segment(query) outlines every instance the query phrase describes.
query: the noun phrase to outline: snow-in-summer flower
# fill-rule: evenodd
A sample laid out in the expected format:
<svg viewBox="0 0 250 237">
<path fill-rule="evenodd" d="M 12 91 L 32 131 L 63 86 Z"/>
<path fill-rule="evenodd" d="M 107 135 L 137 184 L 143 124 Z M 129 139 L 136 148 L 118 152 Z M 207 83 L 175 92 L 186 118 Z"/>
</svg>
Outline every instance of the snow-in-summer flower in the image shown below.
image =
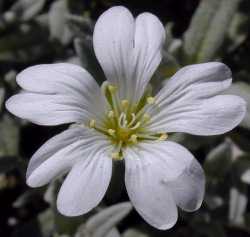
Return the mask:
<svg viewBox="0 0 250 237">
<path fill-rule="evenodd" d="M 240 123 L 244 116 L 246 108 L 244 100 L 237 96 L 221 94 L 231 83 L 231 73 L 228 67 L 218 62 L 207 63 L 187 66 L 177 72 L 155 96 L 148 84 L 162 57 L 162 48 L 165 41 L 165 30 L 158 18 L 149 13 L 143 13 L 135 19 L 125 7 L 113 7 L 102 14 L 95 25 L 93 39 L 94 51 L 107 79 L 100 88 L 88 72 L 79 66 L 63 63 L 32 66 L 21 72 L 17 77 L 17 82 L 23 90 L 18 94 L 11 97 L 6 103 L 7 110 L 19 117 L 40 125 L 54 125 L 74 123 L 70 128 L 46 142 L 31 158 L 27 172 L 27 184 L 32 187 L 39 187 L 48 183 L 58 176 L 69 172 L 58 194 L 57 203 L 58 210 L 64 215 L 75 216 L 86 213 L 99 204 L 105 194 L 110 182 L 112 171 L 112 161 L 125 160 L 125 183 L 130 200 L 137 211 L 148 223 L 159 229 L 170 229 L 177 221 L 177 206 L 186 211 L 193 211 L 199 208 L 203 200 L 205 179 L 202 168 L 190 152 L 182 146 L 168 140 L 168 135 L 175 132 L 182 132 L 197 135 L 213 135 L 222 134 L 232 129 Z"/>
</svg>

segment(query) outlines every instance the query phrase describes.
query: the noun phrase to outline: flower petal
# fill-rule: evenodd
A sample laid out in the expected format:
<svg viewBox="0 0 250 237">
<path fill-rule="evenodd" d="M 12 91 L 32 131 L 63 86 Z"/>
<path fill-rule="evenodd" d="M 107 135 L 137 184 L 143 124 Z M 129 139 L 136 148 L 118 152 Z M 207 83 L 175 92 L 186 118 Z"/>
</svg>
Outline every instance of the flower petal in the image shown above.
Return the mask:
<svg viewBox="0 0 250 237">
<path fill-rule="evenodd" d="M 177 222 L 177 210 L 176 205 L 178 205 L 185 210 L 193 210 L 199 207 L 203 198 L 204 192 L 204 176 L 201 168 L 197 161 L 193 158 L 192 154 L 183 147 L 173 142 L 149 142 L 145 143 L 140 143 L 137 147 L 125 149 L 125 163 L 126 167 L 125 180 L 128 194 L 135 208 L 146 221 L 153 226 L 159 229 L 169 229 Z"/>
<path fill-rule="evenodd" d="M 166 186 L 167 184 L 170 188 L 174 197 L 176 204 L 182 209 L 186 211 L 194 211 L 200 208 L 201 205 L 204 197 L 205 187 L 205 177 L 204 172 L 202 168 L 198 162 L 194 158 L 191 163 L 186 167 L 182 174 L 175 179 L 170 181 L 166 180 Z M 184 157 L 180 157 L 180 159 L 185 159 Z M 178 153 L 175 155 L 178 156 Z"/>
<path fill-rule="evenodd" d="M 60 63 L 56 64 L 48 64 L 33 66 L 26 69 L 17 75 L 17 83 L 24 89 L 24 93 L 21 93 L 12 97 L 6 102 L 6 106 L 9 111 L 17 116 L 31 121 L 40 125 L 55 125 L 64 123 L 81 122 L 91 119 L 94 117 L 100 117 L 103 111 L 104 105 L 101 94 L 100 88 L 89 73 L 80 67 L 76 65 L 65 63 Z"/>
<path fill-rule="evenodd" d="M 134 88 L 134 97 L 135 95 L 134 101 L 137 101 L 142 95 L 147 85 L 161 61 L 162 57 L 162 51 L 163 45 L 165 41 L 165 30 L 162 24 L 157 17 L 152 14 L 148 13 L 144 13 L 139 15 L 136 19 L 136 24 L 134 44 L 134 54 L 131 69 L 131 86 L 130 90 Z"/>
<path fill-rule="evenodd" d="M 62 174 L 70 170 L 73 165 L 80 159 L 84 158 L 85 154 L 89 152 L 89 149 L 93 149 L 100 146 L 106 146 L 107 142 L 104 140 L 105 138 L 89 129 L 84 128 L 80 127 L 74 127 L 76 128 L 71 128 L 52 138 L 43 145 L 32 157 L 28 165 L 26 177 L 28 185 L 32 187 L 39 187 L 44 185 L 48 183 L 53 179 Z"/>
<path fill-rule="evenodd" d="M 95 53 L 104 71 L 108 81 L 118 86 L 120 99 L 125 99 L 138 100 L 142 95 L 151 77 L 161 60 L 161 52 L 163 44 L 165 40 L 165 30 L 158 18 L 149 13 L 144 13 L 138 16 L 135 20 L 130 12 L 126 8 L 118 6 L 119 7 L 112 7 L 101 15 L 95 26 L 93 40 Z"/>
<path fill-rule="evenodd" d="M 229 131 L 239 124 L 245 115 L 246 107 L 245 101 L 239 97 L 231 95 L 218 95 L 230 86 L 231 82 L 231 73 L 228 67 L 224 64 L 214 62 L 216 63 L 208 63 L 193 65 L 185 67 L 176 73 L 166 84 L 156 97 L 156 105 L 149 108 L 147 112 L 152 115 L 152 119 L 148 125 L 150 130 L 157 132 L 184 132 L 196 135 L 218 135 Z"/>
<path fill-rule="evenodd" d="M 112 159 L 108 155 L 107 147 L 99 146 L 99 145 L 90 150 L 89 154 L 86 154 L 86 157 L 74 165 L 73 169 L 70 172 L 66 178 L 59 192 L 57 200 L 57 207 L 60 213 L 67 216 L 76 216 L 84 214 L 88 212 L 92 209 L 97 206 L 104 196 L 110 182 L 112 170 Z"/>
</svg>

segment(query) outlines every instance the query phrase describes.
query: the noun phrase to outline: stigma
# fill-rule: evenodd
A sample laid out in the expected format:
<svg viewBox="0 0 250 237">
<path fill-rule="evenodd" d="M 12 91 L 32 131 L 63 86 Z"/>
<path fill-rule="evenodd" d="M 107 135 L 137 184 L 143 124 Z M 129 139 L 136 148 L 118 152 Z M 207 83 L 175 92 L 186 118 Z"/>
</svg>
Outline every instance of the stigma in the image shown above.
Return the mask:
<svg viewBox="0 0 250 237">
<path fill-rule="evenodd" d="M 168 135 L 165 133 L 152 133 L 147 129 L 147 125 L 151 118 L 151 117 L 146 111 L 147 106 L 154 106 L 156 101 L 151 95 L 145 94 L 138 103 L 133 103 L 127 98 L 120 99 L 118 95 L 118 87 L 107 82 L 104 82 L 102 86 L 102 91 L 106 99 L 108 111 L 107 112 L 102 123 L 97 123 L 94 118 L 89 121 L 88 127 L 97 131 L 105 135 L 109 139 L 113 146 L 113 150 L 110 155 L 111 158 L 115 160 L 123 160 L 123 148 L 130 146 L 136 146 L 139 142 L 147 140 L 163 141 L 167 139 Z"/>
</svg>

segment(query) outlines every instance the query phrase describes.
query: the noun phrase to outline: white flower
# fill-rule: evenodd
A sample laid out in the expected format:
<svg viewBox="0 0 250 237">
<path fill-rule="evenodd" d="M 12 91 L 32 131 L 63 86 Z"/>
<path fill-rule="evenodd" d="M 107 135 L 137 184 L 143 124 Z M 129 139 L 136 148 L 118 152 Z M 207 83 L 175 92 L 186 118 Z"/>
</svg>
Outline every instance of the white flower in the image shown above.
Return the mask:
<svg viewBox="0 0 250 237">
<path fill-rule="evenodd" d="M 107 80 L 100 88 L 89 73 L 78 66 L 64 63 L 32 66 L 17 75 L 17 82 L 24 91 L 11 97 L 6 104 L 8 110 L 17 116 L 40 125 L 55 125 L 74 122 L 76 125 L 49 140 L 32 157 L 27 170 L 27 184 L 33 187 L 38 187 L 46 184 L 59 175 L 69 172 L 58 194 L 57 205 L 59 211 L 64 215 L 73 216 L 84 214 L 99 204 L 108 188 L 112 171 L 112 160 L 125 160 L 125 182 L 128 194 L 134 207 L 147 222 L 158 229 L 169 229 L 177 222 L 177 206 L 186 211 L 193 211 L 199 208 L 203 199 L 205 178 L 202 168 L 189 151 L 182 146 L 168 140 L 168 133 L 181 132 L 197 135 L 215 135 L 224 133 L 232 129 L 240 123 L 244 116 L 246 108 L 245 102 L 240 97 L 232 95 L 220 95 L 231 83 L 231 72 L 224 64 L 216 62 L 187 66 L 177 72 L 164 86 L 155 97 L 152 96 L 148 83 L 160 62 L 162 57 L 161 51 L 165 40 L 165 31 L 158 18 L 149 13 L 143 13 L 135 19 L 125 7 L 113 7 L 101 15 L 96 24 L 93 39 L 95 53 L 105 73 Z"/>
</svg>

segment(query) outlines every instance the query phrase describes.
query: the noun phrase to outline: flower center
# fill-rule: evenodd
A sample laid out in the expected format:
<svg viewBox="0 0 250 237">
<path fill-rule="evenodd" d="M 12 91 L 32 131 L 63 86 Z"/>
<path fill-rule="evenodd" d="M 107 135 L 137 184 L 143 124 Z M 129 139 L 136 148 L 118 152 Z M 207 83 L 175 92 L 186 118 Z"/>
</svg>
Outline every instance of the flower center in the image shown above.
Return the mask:
<svg viewBox="0 0 250 237">
<path fill-rule="evenodd" d="M 127 146 L 131 146 L 135 145 L 139 142 L 145 140 L 158 140 L 162 141 L 167 139 L 167 133 L 151 133 L 147 128 L 147 124 L 150 120 L 150 115 L 146 113 L 145 108 L 147 106 L 154 106 L 155 101 L 154 97 L 150 96 L 149 90 L 146 91 L 138 103 L 134 104 L 130 103 L 127 99 L 120 100 L 117 94 L 117 87 L 116 87 L 106 82 L 102 85 L 102 89 L 107 101 L 109 110 L 107 112 L 104 121 L 102 121 L 101 125 L 96 125 L 96 120 L 92 119 L 89 122 L 88 126 L 106 135 L 110 140 L 114 146 L 114 150 L 111 156 L 114 159 L 119 160 L 123 159 L 122 149 Z"/>
</svg>

